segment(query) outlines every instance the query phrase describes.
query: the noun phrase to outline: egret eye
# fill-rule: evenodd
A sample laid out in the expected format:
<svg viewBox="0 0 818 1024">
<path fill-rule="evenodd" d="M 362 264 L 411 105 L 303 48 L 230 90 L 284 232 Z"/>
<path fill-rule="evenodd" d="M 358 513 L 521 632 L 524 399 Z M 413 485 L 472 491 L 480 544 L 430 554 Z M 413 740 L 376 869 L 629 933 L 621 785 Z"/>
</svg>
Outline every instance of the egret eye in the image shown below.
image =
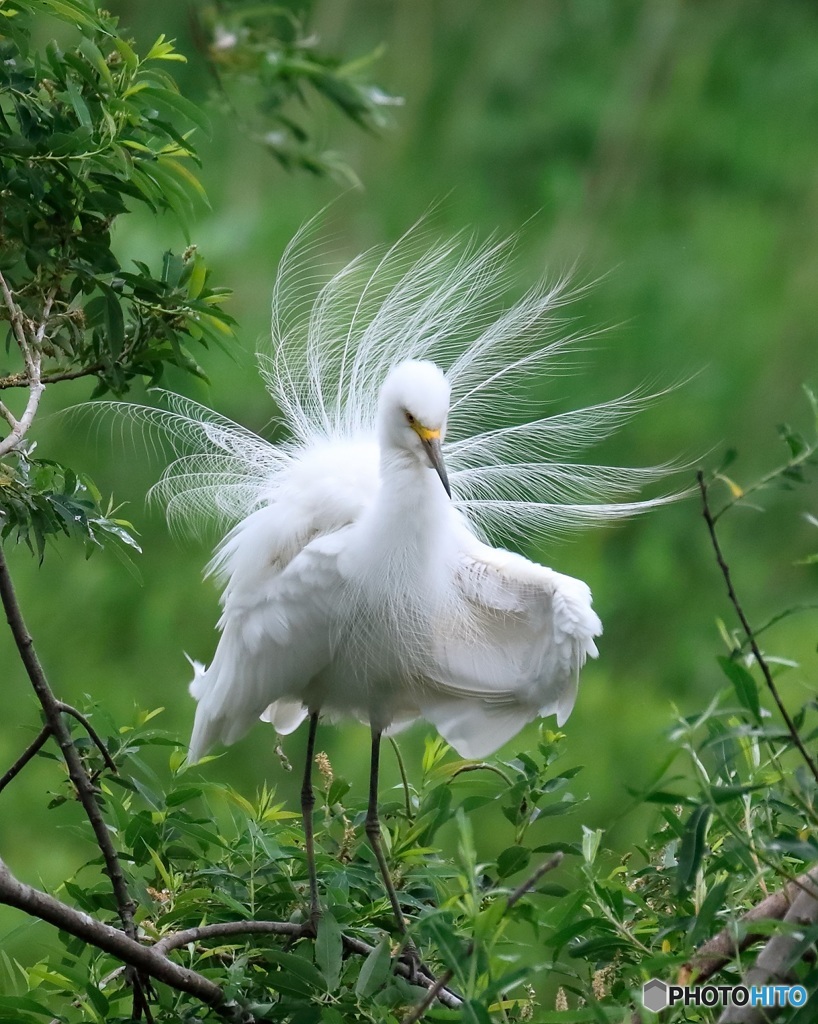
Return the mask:
<svg viewBox="0 0 818 1024">
<path fill-rule="evenodd" d="M 415 418 L 410 412 L 406 411 L 405 416 L 406 421 L 410 426 L 414 426 L 416 422 Z"/>
</svg>

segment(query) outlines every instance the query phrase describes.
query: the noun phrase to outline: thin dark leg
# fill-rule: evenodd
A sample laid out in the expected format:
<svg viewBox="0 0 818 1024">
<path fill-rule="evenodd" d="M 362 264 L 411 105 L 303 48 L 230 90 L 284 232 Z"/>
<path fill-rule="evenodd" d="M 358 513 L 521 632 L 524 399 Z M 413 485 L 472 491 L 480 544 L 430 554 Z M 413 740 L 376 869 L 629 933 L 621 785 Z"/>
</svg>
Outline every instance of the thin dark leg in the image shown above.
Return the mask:
<svg viewBox="0 0 818 1024">
<path fill-rule="evenodd" d="M 316 734 L 319 715 L 317 711 L 310 714 L 305 768 L 301 793 L 301 802 L 309 883 L 310 905 L 310 923 L 315 929 L 320 916 L 314 846 L 313 823 L 313 813 L 315 801 L 312 785 L 312 768 Z"/>
<path fill-rule="evenodd" d="M 390 902 L 398 929 L 402 936 L 406 936 L 407 932 L 406 922 L 398 900 L 396 891 L 390 875 L 382 847 L 378 810 L 378 794 L 379 760 L 381 732 L 373 730 L 372 735 L 370 778 L 369 800 L 365 828 L 371 846 L 375 854 Z M 406 945 L 407 952 L 416 960 L 416 951 L 413 943 L 409 939 Z"/>
</svg>

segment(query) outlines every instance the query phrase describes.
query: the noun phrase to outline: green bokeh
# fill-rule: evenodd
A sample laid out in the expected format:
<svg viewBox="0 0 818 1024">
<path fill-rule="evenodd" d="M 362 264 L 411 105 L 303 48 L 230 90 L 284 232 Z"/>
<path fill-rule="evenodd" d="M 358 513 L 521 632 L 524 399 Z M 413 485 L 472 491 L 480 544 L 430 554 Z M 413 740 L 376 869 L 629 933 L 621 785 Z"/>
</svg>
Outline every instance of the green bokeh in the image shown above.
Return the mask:
<svg viewBox="0 0 818 1024">
<path fill-rule="evenodd" d="M 522 289 L 541 275 L 575 267 L 579 282 L 600 278 L 573 306 L 580 327 L 608 326 L 584 374 L 554 381 L 551 396 L 566 407 L 611 396 L 646 381 L 666 385 L 691 375 L 690 382 L 639 418 L 604 452 L 611 461 L 639 465 L 678 456 L 713 465 L 728 446 L 740 452 L 731 474 L 747 483 L 784 457 L 775 424 L 809 421 L 800 383 L 816 379 L 818 237 L 818 8 L 808 2 L 682 2 L 429 0 L 327 0 L 314 6 L 310 22 L 326 45 L 353 57 L 385 43 L 376 78 L 405 101 L 380 137 L 366 135 L 316 107 L 310 115 L 325 146 L 342 151 L 364 187 L 351 193 L 336 181 L 287 175 L 228 119 L 214 113 L 212 140 L 200 146 L 212 211 L 203 211 L 193 234 L 220 282 L 233 288 L 241 345 L 233 361 L 214 350 L 203 359 L 212 388 L 176 375 L 170 384 L 256 430 L 267 430 L 274 410 L 253 369 L 252 352 L 267 330 L 272 281 L 283 246 L 302 222 L 341 194 L 331 214 L 349 256 L 368 244 L 391 241 L 434 203 L 433 231 L 474 230 L 478 237 L 523 230 L 513 256 Z M 621 816 L 630 801 L 625 786 L 639 787 L 657 770 L 674 705 L 686 713 L 704 704 L 722 683 L 713 655 L 722 652 L 715 619 L 731 617 L 694 498 L 639 521 L 558 544 L 531 542 L 535 556 L 590 583 L 605 627 L 600 660 L 586 669 L 576 710 L 566 727 L 571 760 L 588 766 L 578 780 L 591 799 L 558 828 L 575 836 L 581 824 L 611 828 L 605 843 L 624 852 L 644 828 L 639 815 Z M 217 594 L 200 576 L 209 547 L 171 539 L 158 511 L 146 511 L 143 497 L 161 468 L 119 433 L 56 417 L 37 425 L 40 453 L 89 470 L 102 491 L 124 502 L 144 546 L 139 583 L 109 554 L 90 558 L 66 543 L 50 549 L 42 568 L 22 549 L 8 556 L 29 625 L 57 695 L 77 705 L 89 697 L 125 722 L 136 708 L 165 707 L 160 723 L 186 737 L 192 717 L 183 650 L 206 661 L 214 649 Z M 769 494 L 766 515 L 747 510 L 724 521 L 724 543 L 750 616 L 757 620 L 815 594 L 817 567 L 792 564 L 818 545 L 802 513 L 816 510 L 815 488 Z M 1 797 L 0 838 L 3 855 L 19 878 L 52 887 L 73 871 L 84 854 L 68 823 L 73 811 L 45 812 L 44 788 L 57 786 L 51 762 L 37 762 Z M 110 1 L 143 46 L 163 31 L 192 59 L 178 74 L 188 97 L 204 104 L 210 84 L 190 38 L 184 4 Z M 0 673 L 4 701 L 0 769 L 11 763 L 38 727 L 38 713 L 6 632 L 0 632 Z M 270 755 L 271 733 L 262 726 L 207 770 L 251 791 L 265 776 L 292 799 L 298 787 Z M 802 616 L 768 635 L 768 648 L 802 662 L 782 683 L 789 706 L 798 707 L 814 690 L 816 619 Z M 175 223 L 135 214 L 122 220 L 119 252 L 155 263 L 165 247 L 185 244 Z M 365 786 L 364 730 L 353 724 L 319 734 L 338 772 Z M 92 386 L 82 380 L 47 392 L 42 413 L 85 399 Z M 24 926 L 4 948 L 30 953 L 49 940 L 43 925 Z M 422 745 L 423 726 L 415 726 L 404 742 L 409 771 Z M 19 915 L 1 912 L 0 935 L 20 925 Z M 285 747 L 296 764 L 304 737 L 294 736 Z M 387 756 L 385 786 L 397 779 Z M 506 750 L 525 747 L 525 733 Z"/>
</svg>

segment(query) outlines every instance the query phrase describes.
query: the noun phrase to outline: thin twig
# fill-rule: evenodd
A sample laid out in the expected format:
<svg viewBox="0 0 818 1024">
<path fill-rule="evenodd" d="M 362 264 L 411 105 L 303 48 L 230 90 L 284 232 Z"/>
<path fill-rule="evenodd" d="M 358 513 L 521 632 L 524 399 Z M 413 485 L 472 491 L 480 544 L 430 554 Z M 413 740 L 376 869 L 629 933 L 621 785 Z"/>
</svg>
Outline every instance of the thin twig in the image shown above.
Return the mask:
<svg viewBox="0 0 818 1024">
<path fill-rule="evenodd" d="M 106 368 L 102 363 L 98 363 L 74 370 L 61 370 L 41 375 L 40 382 L 45 385 L 68 380 L 72 380 L 92 375 L 97 375 Z M 19 373 L 0 378 L 0 390 L 27 387 L 31 384 L 26 374 Z"/>
<path fill-rule="evenodd" d="M 110 771 L 115 774 L 118 774 L 118 768 L 106 745 L 89 721 L 86 716 L 79 712 L 76 708 L 61 701 L 56 701 L 61 712 L 70 715 L 80 722 L 84 729 L 88 732 L 89 736 L 99 750 Z"/>
<path fill-rule="evenodd" d="M 455 973 L 453 968 L 448 968 L 429 989 L 423 999 L 417 1003 L 403 1019 L 401 1024 L 416 1024 L 439 997 L 441 992 L 451 981 Z M 535 887 L 541 878 L 560 864 L 563 858 L 562 852 L 558 852 L 539 866 L 529 877 L 508 896 L 505 910 L 509 910 L 524 895 Z M 465 955 L 467 959 L 473 954 L 475 945 L 473 940 L 468 946 Z"/>
<path fill-rule="evenodd" d="M 28 349 L 28 340 L 25 333 L 25 320 L 22 311 L 15 301 L 10 288 L 4 276 L 0 270 L 0 291 L 3 297 L 3 301 L 8 311 L 13 332 L 19 348 L 24 355 Z"/>
<path fill-rule="evenodd" d="M 499 767 L 488 762 L 475 762 L 462 765 L 455 770 L 450 777 L 449 782 L 453 781 L 458 775 L 470 772 L 481 770 L 490 771 L 500 776 L 510 788 L 513 783 L 509 776 L 504 772 Z"/>
<path fill-rule="evenodd" d="M 265 934 L 286 935 L 296 939 L 309 934 L 309 926 L 286 921 L 242 920 L 193 927 L 169 934 L 158 940 L 152 948 L 163 955 L 175 949 L 211 938 L 238 936 L 249 934 Z"/>
<path fill-rule="evenodd" d="M 814 778 L 818 783 L 818 766 L 805 747 L 794 722 L 783 703 L 769 667 L 758 646 L 755 636 L 734 589 L 730 570 L 725 560 L 717 537 L 715 521 L 709 506 L 707 488 L 704 478 L 704 474 L 700 471 L 697 478 L 702 497 L 703 509 L 703 516 L 707 524 L 716 559 L 726 584 L 729 598 L 740 621 L 754 658 L 762 673 L 768 688 L 785 722 L 792 741 L 800 753 Z"/>
<path fill-rule="evenodd" d="M 45 725 L 38 735 L 26 749 L 23 753 L 0 779 L 0 792 L 14 779 L 25 766 L 39 751 L 45 744 L 52 733 L 50 725 Z"/>
<path fill-rule="evenodd" d="M 548 860 L 543 863 L 508 897 L 506 907 L 507 910 L 514 906 L 522 896 L 533 889 L 544 875 L 555 869 L 562 862 L 564 855 L 561 851 L 557 851 Z"/>
<path fill-rule="evenodd" d="M 46 722 L 59 745 L 67 766 L 69 775 L 92 828 L 110 878 L 123 927 L 130 938 L 135 939 L 136 931 L 133 918 L 134 908 L 112 839 L 101 813 L 92 781 L 85 769 L 68 727 L 62 715 L 63 707 L 51 690 L 36 653 L 19 605 L 3 551 L 0 546 L 0 596 L 21 659 L 45 714 Z"/>
</svg>

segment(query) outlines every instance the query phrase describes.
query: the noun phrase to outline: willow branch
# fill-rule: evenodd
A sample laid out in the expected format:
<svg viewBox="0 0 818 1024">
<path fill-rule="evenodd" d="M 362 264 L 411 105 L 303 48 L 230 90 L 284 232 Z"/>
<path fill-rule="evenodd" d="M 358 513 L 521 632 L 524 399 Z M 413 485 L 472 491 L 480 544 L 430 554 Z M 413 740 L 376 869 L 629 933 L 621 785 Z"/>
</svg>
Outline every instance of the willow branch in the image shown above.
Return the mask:
<svg viewBox="0 0 818 1024">
<path fill-rule="evenodd" d="M 25 328 L 25 319 L 21 309 L 15 301 L 10 288 L 4 276 L 0 270 L 0 292 L 7 310 L 15 339 L 28 367 L 28 361 L 24 358 L 29 346 Z"/>
<path fill-rule="evenodd" d="M 27 322 L 21 309 L 17 303 L 5 278 L 0 271 L 0 292 L 9 315 L 13 333 L 21 352 L 26 368 L 28 381 L 29 395 L 25 410 L 19 419 L 15 419 L 4 405 L 1 413 L 11 426 L 9 434 L 0 441 L 0 458 L 12 450 L 23 440 L 31 425 L 38 409 L 40 400 L 45 387 L 40 378 L 41 362 L 42 356 L 41 345 L 56 292 L 55 288 L 51 289 L 44 302 L 42 318 L 36 330 L 27 332 Z"/>
<path fill-rule="evenodd" d="M 71 370 L 59 370 L 46 374 L 41 374 L 40 381 L 43 385 L 81 378 L 86 376 L 97 375 L 106 368 L 101 362 L 89 366 Z M 16 373 L 0 378 L 0 391 L 7 389 L 27 387 L 31 384 L 27 374 Z"/>
<path fill-rule="evenodd" d="M 724 558 L 716 532 L 716 524 L 709 506 L 707 485 L 703 473 L 699 471 L 697 478 L 702 497 L 703 509 L 703 516 L 707 524 L 716 559 L 725 582 L 730 600 L 742 626 L 754 658 L 760 669 L 770 692 L 787 727 L 791 739 L 818 784 L 818 766 L 806 748 L 792 718 L 783 703 L 769 667 L 758 646 L 754 632 L 745 614 L 734 588 L 730 569 Z"/>
<path fill-rule="evenodd" d="M 414 1024 L 422 1018 L 452 979 L 455 973 L 453 968 L 448 968 L 429 988 L 428 992 L 403 1019 L 401 1024 Z M 508 896 L 505 911 L 510 910 L 525 894 L 533 889 L 544 875 L 554 869 L 562 862 L 563 855 L 560 851 L 544 862 L 519 886 Z M 465 955 L 467 959 L 474 953 L 475 944 L 473 940 L 468 946 Z"/>
<path fill-rule="evenodd" d="M 255 920 L 251 921 L 241 920 L 193 927 L 169 934 L 157 941 L 153 947 L 156 952 L 165 955 L 172 950 L 211 938 L 233 937 L 250 934 L 265 934 L 284 935 L 294 938 L 299 938 L 309 934 L 309 927 L 291 922 Z"/>
<path fill-rule="evenodd" d="M 45 714 L 46 723 L 60 746 L 70 778 L 92 828 L 110 879 L 123 927 L 130 938 L 135 939 L 136 931 L 133 918 L 134 908 L 112 839 L 101 813 L 94 786 L 83 764 L 63 715 L 64 705 L 57 700 L 49 685 L 36 653 L 19 605 L 3 551 L 0 545 L 0 594 L 10 628 L 21 659 Z"/>
<path fill-rule="evenodd" d="M 223 1017 L 240 1019 L 218 986 L 197 972 L 176 964 L 154 948 L 144 946 L 117 928 L 107 925 L 16 879 L 0 859 L 0 902 L 46 922 L 114 956 L 142 973 L 196 998 L 219 1011 Z"/>
<path fill-rule="evenodd" d="M 808 891 L 815 874 L 808 872 L 791 881 L 750 909 L 735 922 L 731 923 L 697 949 L 690 961 L 684 964 L 679 971 L 678 984 L 687 985 L 693 981 L 697 984 L 703 983 L 732 961 L 735 956 L 762 938 L 763 934 L 753 930 L 752 925 L 760 921 L 781 920 L 789 910 L 800 891 Z"/>
<path fill-rule="evenodd" d="M 114 774 L 118 774 L 118 768 L 106 745 L 89 721 L 88 718 L 72 706 L 60 701 L 56 701 L 60 711 L 73 717 L 80 723 L 87 732 L 90 738 L 99 750 L 109 770 Z"/>
<path fill-rule="evenodd" d="M 52 733 L 49 725 L 45 725 L 38 735 L 26 749 L 23 753 L 0 779 L 0 793 L 14 779 L 25 766 L 39 751 L 45 744 Z"/>
<path fill-rule="evenodd" d="M 217 923 L 190 928 L 169 934 L 158 940 L 153 947 L 153 951 L 165 955 L 172 950 L 213 938 L 236 937 L 253 934 L 264 934 L 283 935 L 293 938 L 310 937 L 311 931 L 310 926 L 283 921 L 246 920 Z M 344 934 L 342 938 L 344 947 L 348 952 L 365 957 L 371 954 L 375 947 L 356 937 Z M 446 990 L 445 985 L 434 996 L 446 1007 L 456 1009 L 462 1005 L 462 1000 L 454 993 Z M 398 960 L 394 965 L 395 972 L 408 979 L 412 974 L 410 966 Z M 430 989 L 437 983 L 434 978 L 420 975 L 415 978 L 415 983 Z"/>
<path fill-rule="evenodd" d="M 0 457 L 5 455 L 19 445 L 29 430 L 37 411 L 41 397 L 45 387 L 39 380 L 39 366 L 40 358 L 39 354 L 35 354 L 33 359 L 36 369 L 29 388 L 29 398 L 25 409 L 21 417 L 13 422 L 9 434 L 0 441 Z M 4 419 L 10 420 L 8 411 L 4 405 L 3 410 Z"/>
<path fill-rule="evenodd" d="M 783 918 L 784 922 L 794 925 L 798 931 L 773 935 L 760 952 L 754 964 L 742 977 L 742 984 L 747 987 L 762 986 L 771 983 L 786 983 L 790 980 L 789 971 L 796 948 L 803 938 L 803 931 L 814 926 L 818 917 L 818 866 L 803 876 L 804 881 Z M 748 1006 L 728 1006 L 719 1018 L 719 1024 L 764 1024 L 769 1018 L 760 1007 Z"/>
</svg>

